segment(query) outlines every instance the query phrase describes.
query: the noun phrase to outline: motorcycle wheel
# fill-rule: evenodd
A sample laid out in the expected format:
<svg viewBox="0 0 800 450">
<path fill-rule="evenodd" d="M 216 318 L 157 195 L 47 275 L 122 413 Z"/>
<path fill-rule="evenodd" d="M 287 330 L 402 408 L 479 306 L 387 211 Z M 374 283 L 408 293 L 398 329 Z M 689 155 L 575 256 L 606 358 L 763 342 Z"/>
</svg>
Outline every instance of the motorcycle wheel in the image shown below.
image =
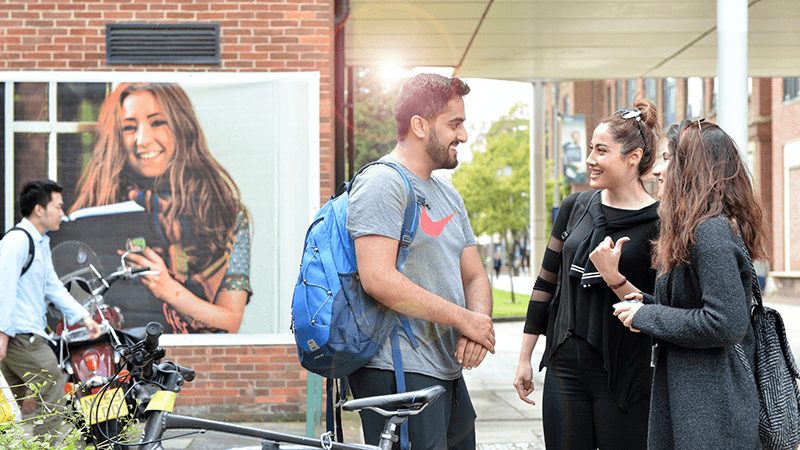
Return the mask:
<svg viewBox="0 0 800 450">
<path fill-rule="evenodd" d="M 110 443 L 106 437 L 116 440 L 125 427 L 125 423 L 116 419 L 112 419 L 105 422 L 93 425 L 90 428 L 93 441 L 97 450 L 125 450 L 129 447 Z"/>
</svg>

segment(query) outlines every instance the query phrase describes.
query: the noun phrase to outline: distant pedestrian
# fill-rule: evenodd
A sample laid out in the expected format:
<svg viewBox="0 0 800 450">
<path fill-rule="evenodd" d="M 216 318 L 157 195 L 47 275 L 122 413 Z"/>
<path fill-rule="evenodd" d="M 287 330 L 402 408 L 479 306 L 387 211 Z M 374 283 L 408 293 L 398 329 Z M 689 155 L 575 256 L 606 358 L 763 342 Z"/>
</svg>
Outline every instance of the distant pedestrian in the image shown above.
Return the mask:
<svg viewBox="0 0 800 450">
<path fill-rule="evenodd" d="M 502 261 L 500 253 L 496 253 L 495 255 L 494 262 L 495 278 L 499 278 L 500 271 L 502 266 Z"/>
<path fill-rule="evenodd" d="M 650 259 L 651 241 L 657 237 L 657 204 L 645 189 L 643 181 L 653 167 L 659 117 L 655 105 L 647 100 L 640 100 L 633 109 L 620 110 L 603 119 L 593 132 L 587 160 L 591 192 L 568 195 L 559 209 L 542 263 L 542 267 L 531 294 L 514 385 L 523 401 L 534 404 L 528 397 L 533 391 L 531 356 L 540 334 L 545 334 L 547 342 L 540 368 L 546 367 L 542 412 L 546 446 L 549 450 L 646 449 L 650 387 L 652 371 L 649 365 L 650 339 L 630 331 L 612 318 L 612 305 L 626 294 L 635 291 L 653 292 L 655 276 Z M 621 257 L 620 271 L 614 279 L 601 276 L 589 260 L 589 254 L 607 235 L 616 240 L 626 235 L 630 241 Z"/>
<path fill-rule="evenodd" d="M 654 261 L 660 266 L 655 295 L 634 294 L 642 302 L 623 306 L 615 313 L 626 327 L 654 337 L 653 357 L 655 364 L 648 443 L 650 449 L 760 449 L 759 424 L 759 396 L 752 374 L 742 361 L 742 356 L 754 368 L 755 346 L 749 306 L 752 300 L 750 256 L 756 260 L 768 258 L 768 238 L 764 211 L 755 192 L 749 173 L 733 140 L 717 124 L 688 120 L 682 122 L 671 140 L 669 148 L 654 171 L 659 183 L 661 230 L 655 249 Z M 597 250 L 605 256 L 598 266 L 602 273 L 615 271 L 614 251 L 608 247 Z"/>
</svg>

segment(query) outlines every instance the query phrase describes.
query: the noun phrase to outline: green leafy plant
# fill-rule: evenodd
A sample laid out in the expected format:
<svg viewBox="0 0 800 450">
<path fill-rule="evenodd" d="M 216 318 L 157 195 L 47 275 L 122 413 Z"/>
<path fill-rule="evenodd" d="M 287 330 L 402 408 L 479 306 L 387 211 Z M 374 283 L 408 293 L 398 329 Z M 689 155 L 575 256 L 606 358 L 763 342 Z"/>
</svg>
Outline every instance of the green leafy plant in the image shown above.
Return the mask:
<svg viewBox="0 0 800 450">
<path fill-rule="evenodd" d="M 52 408 L 51 412 L 26 418 L 20 422 L 0 423 L 0 448 L 5 449 L 36 450 L 101 450 L 113 447 L 110 442 L 96 447 L 85 443 L 84 437 L 88 430 L 85 418 L 81 411 L 68 407 L 64 409 Z M 43 423 L 46 418 L 59 415 L 62 419 L 62 425 L 56 436 L 32 436 L 26 429 L 26 425 L 35 425 Z M 130 418 L 125 422 L 124 430 L 115 439 L 121 442 L 135 442 L 139 440 L 141 433 L 136 419 Z M 55 383 L 50 378 L 42 375 L 36 375 L 26 385 L 32 392 L 22 400 L 37 399 L 43 401 L 39 390 L 48 383 Z M 65 398 L 65 403 L 69 405 L 69 401 Z M 26 379 L 30 374 L 26 372 Z"/>
</svg>

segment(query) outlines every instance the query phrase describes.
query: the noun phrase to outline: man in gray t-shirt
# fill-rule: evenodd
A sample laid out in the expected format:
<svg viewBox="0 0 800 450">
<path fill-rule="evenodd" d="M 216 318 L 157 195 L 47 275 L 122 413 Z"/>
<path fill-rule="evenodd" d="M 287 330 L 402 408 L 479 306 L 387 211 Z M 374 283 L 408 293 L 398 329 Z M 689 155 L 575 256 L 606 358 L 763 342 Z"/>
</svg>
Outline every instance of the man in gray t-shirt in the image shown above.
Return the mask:
<svg viewBox="0 0 800 450">
<path fill-rule="evenodd" d="M 409 435 L 413 450 L 453 448 L 475 450 L 474 411 L 461 374 L 462 368 L 470 369 L 480 364 L 488 351 L 494 352 L 494 332 L 491 318 L 492 300 L 490 283 L 476 248 L 476 243 L 462 199 L 450 182 L 431 176 L 432 170 L 457 167 L 457 145 L 467 140 L 463 97 L 470 88 L 459 79 L 421 73 L 406 82 L 399 93 L 395 107 L 398 141 L 394 150 L 384 158 L 400 165 L 425 204 L 420 208 L 419 226 L 402 273 L 395 268 L 402 223 L 407 200 L 402 177 L 390 168 L 382 165 L 371 166 L 356 179 L 350 192 L 347 227 L 354 242 L 361 281 L 366 292 L 382 304 L 408 317 L 418 348 L 413 348 L 405 333 L 399 333 L 407 391 L 421 389 L 436 384 L 444 386 L 447 392 L 420 414 L 409 419 Z M 356 398 L 396 392 L 390 343 L 386 342 L 377 355 L 365 366 L 348 378 Z M 367 444 L 377 444 L 385 420 L 371 410 L 360 413 Z"/>
</svg>

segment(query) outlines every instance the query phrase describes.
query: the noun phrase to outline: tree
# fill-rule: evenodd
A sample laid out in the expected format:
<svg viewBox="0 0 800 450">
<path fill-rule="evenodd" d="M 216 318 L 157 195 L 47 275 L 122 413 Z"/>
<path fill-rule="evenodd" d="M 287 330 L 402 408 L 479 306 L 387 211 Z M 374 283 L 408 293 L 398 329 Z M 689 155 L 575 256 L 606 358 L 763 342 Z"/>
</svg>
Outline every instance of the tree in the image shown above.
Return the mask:
<svg viewBox="0 0 800 450">
<path fill-rule="evenodd" d="M 354 97 L 354 120 L 355 170 L 370 162 L 374 161 L 387 154 L 394 148 L 397 138 L 396 124 L 394 117 L 394 106 L 397 94 L 405 79 L 399 77 L 387 78 L 381 78 L 379 73 L 375 69 L 369 68 L 356 69 L 356 74 Z"/>
<path fill-rule="evenodd" d="M 474 233 L 478 235 L 500 233 L 507 250 L 505 257 L 511 270 L 512 284 L 511 299 L 515 302 L 513 287 L 514 257 L 517 250 L 521 248 L 528 234 L 529 212 L 529 141 L 528 120 L 523 113 L 524 105 L 518 104 L 511 109 L 508 114 L 492 124 L 484 137 L 486 146 L 485 152 L 474 152 L 472 161 L 461 165 L 453 174 L 452 181 L 463 197 L 467 211 L 471 214 L 470 218 Z"/>
</svg>

